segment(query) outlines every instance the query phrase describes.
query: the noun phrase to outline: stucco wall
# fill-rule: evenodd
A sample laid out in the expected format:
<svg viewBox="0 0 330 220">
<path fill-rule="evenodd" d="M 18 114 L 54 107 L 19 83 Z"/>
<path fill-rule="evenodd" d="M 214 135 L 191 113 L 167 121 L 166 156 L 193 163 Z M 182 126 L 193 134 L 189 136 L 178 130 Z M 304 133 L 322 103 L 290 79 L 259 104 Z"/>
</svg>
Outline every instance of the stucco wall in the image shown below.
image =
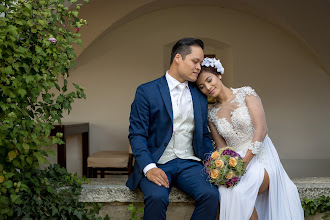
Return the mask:
<svg viewBox="0 0 330 220">
<path fill-rule="evenodd" d="M 270 135 L 282 160 L 287 160 L 285 168 L 290 169 L 290 161 L 299 160 L 301 164 L 307 167 L 306 161 L 310 161 L 316 168 L 320 159 L 323 164 L 329 164 L 330 158 L 330 152 L 327 136 L 330 132 L 328 125 L 330 118 L 328 113 L 330 109 L 330 78 L 316 61 L 309 49 L 292 35 L 279 27 L 253 16 L 237 11 L 218 7 L 196 6 L 188 6 L 157 10 L 139 17 L 105 32 L 80 55 L 77 61 L 77 67 L 71 73 L 71 81 L 83 86 L 87 95 L 87 100 L 81 100 L 74 102 L 71 114 L 65 117 L 63 121 L 70 122 L 90 122 L 90 153 L 102 150 L 122 150 L 128 147 L 127 137 L 128 133 L 130 106 L 133 100 L 136 88 L 140 84 L 157 78 L 163 75 L 167 65 L 169 45 L 179 39 L 186 36 L 202 38 L 206 44 L 205 53 L 215 53 L 223 62 L 225 69 L 225 80 L 232 88 L 247 85 L 253 86 L 263 101 Z M 68 148 L 79 148 L 79 136 L 68 138 Z M 291 175 L 302 175 L 298 172 L 305 169 L 299 166 L 291 171 Z M 76 165 L 72 164 L 67 167 L 76 171 Z M 316 174 L 311 171 L 309 175 Z"/>
</svg>

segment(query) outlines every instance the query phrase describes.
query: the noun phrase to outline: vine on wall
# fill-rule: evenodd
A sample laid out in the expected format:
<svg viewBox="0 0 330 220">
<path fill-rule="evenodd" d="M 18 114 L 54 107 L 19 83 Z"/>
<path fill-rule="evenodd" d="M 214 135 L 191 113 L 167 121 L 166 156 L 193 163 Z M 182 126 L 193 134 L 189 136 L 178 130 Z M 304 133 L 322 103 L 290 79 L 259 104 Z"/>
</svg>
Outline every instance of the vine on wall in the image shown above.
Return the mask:
<svg viewBox="0 0 330 220">
<path fill-rule="evenodd" d="M 69 69 L 75 65 L 75 52 L 73 48 L 74 44 L 81 45 L 81 39 L 80 28 L 88 22 L 78 17 L 81 4 L 77 4 L 77 0 L 71 0 L 71 8 L 63 6 L 68 1 L 60 0 L 3 0 L 0 4 L 0 219 L 44 219 L 48 218 L 65 219 L 92 219 L 94 214 L 86 209 L 78 201 L 78 197 L 81 187 L 81 179 L 71 175 L 56 166 L 51 166 L 45 172 L 39 169 L 40 164 L 47 162 L 46 156 L 55 154 L 51 149 L 41 147 L 62 142 L 60 138 L 63 134 L 57 133 L 55 137 L 50 137 L 50 133 L 54 123 L 60 123 L 65 111 L 70 113 L 71 105 L 75 99 L 86 98 L 84 90 L 81 86 L 73 84 L 73 91 L 68 90 Z M 69 188 L 58 192 L 57 187 L 67 185 Z M 94 205 L 95 209 L 99 205 Z"/>
</svg>

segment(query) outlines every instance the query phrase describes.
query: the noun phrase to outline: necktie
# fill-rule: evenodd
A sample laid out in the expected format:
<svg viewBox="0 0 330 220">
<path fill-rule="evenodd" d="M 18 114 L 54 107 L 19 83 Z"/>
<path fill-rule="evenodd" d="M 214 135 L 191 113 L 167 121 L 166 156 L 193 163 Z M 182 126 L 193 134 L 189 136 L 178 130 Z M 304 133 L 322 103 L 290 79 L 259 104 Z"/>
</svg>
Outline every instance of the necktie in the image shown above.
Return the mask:
<svg viewBox="0 0 330 220">
<path fill-rule="evenodd" d="M 189 91 L 186 85 L 184 84 L 179 84 L 178 87 L 180 91 L 178 99 L 178 106 L 182 115 L 182 116 L 184 119 L 188 116 L 190 109 L 190 102 L 188 93 Z"/>
</svg>

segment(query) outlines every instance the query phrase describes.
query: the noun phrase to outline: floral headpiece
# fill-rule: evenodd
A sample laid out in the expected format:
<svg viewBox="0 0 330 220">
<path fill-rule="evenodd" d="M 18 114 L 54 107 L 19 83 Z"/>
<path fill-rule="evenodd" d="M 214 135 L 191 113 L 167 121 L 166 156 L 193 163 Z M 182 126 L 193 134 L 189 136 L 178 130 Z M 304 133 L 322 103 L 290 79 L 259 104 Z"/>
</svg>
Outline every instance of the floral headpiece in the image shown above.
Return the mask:
<svg viewBox="0 0 330 220">
<path fill-rule="evenodd" d="M 209 67 L 210 66 L 215 68 L 220 74 L 224 74 L 224 69 L 220 61 L 220 60 L 213 58 L 206 57 L 206 59 L 205 57 L 202 63 L 202 67 L 203 66 Z"/>
</svg>

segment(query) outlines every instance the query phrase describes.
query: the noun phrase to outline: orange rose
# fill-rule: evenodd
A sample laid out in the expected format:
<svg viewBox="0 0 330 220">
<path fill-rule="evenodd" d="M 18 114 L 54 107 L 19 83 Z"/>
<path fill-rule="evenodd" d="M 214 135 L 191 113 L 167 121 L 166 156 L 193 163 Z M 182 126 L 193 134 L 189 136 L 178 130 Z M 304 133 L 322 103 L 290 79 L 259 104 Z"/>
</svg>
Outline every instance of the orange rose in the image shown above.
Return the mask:
<svg viewBox="0 0 330 220">
<path fill-rule="evenodd" d="M 224 162 L 223 161 L 218 159 L 218 160 L 215 161 L 216 168 L 217 167 L 221 169 L 224 165 Z"/>
<path fill-rule="evenodd" d="M 227 173 L 225 177 L 227 178 L 225 179 L 229 179 L 228 180 L 233 178 L 234 177 L 234 173 L 231 171 L 228 173 Z"/>
<path fill-rule="evenodd" d="M 235 158 L 231 157 L 230 156 L 229 162 L 229 166 L 234 167 L 237 165 L 237 160 Z"/>
<path fill-rule="evenodd" d="M 214 151 L 211 155 L 211 156 L 213 159 L 217 159 L 221 156 L 220 155 L 217 151 Z"/>
<path fill-rule="evenodd" d="M 216 179 L 218 179 L 220 176 L 219 171 L 216 169 L 212 169 L 211 172 L 211 178 Z"/>
</svg>

